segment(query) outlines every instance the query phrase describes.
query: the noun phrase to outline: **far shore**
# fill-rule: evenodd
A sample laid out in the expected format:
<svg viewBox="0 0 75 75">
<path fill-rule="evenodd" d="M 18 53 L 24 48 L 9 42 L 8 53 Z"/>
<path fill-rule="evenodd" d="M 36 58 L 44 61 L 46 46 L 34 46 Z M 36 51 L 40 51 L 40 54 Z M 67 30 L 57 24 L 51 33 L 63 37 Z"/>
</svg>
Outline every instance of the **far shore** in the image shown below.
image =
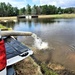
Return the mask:
<svg viewBox="0 0 75 75">
<path fill-rule="evenodd" d="M 9 17 L 0 17 L 0 20 L 12 20 L 17 19 L 17 16 L 13 16 Z"/>
<path fill-rule="evenodd" d="M 55 14 L 53 15 L 38 15 L 38 18 L 75 18 L 75 14 Z M 0 17 L 0 21 L 2 22 L 13 21 L 17 20 L 17 16 L 12 16 L 10 17 Z"/>
<path fill-rule="evenodd" d="M 17 16 L 13 16 L 9 17 L 0 17 L 0 22 L 3 22 L 12 21 L 16 22 L 17 18 Z"/>
<path fill-rule="evenodd" d="M 55 14 L 53 15 L 38 15 L 38 18 L 75 18 L 75 14 Z"/>
</svg>

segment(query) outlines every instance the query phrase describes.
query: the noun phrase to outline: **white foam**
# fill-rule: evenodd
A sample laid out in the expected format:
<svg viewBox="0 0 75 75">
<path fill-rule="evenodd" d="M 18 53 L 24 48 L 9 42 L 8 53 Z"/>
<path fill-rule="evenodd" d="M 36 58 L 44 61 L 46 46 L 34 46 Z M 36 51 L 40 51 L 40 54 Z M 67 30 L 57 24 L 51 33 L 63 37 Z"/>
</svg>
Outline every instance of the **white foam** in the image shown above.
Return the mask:
<svg viewBox="0 0 75 75">
<path fill-rule="evenodd" d="M 41 38 L 37 37 L 36 33 L 35 35 L 34 33 L 32 36 L 34 39 L 34 46 L 40 50 L 45 49 L 43 50 L 48 49 L 48 43 L 47 42 L 43 42 Z"/>
</svg>

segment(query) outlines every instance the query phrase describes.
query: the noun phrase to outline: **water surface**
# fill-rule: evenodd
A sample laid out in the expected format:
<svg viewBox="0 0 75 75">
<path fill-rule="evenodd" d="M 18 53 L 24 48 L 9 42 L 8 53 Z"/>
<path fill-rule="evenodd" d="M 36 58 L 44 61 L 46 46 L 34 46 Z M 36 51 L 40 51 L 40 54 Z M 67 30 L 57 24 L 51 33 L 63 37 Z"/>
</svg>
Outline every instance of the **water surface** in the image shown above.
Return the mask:
<svg viewBox="0 0 75 75">
<path fill-rule="evenodd" d="M 75 19 L 34 19 L 28 20 L 22 19 L 17 22 L 15 23 L 5 23 L 4 25 L 8 26 L 6 27 L 11 27 L 15 30 L 20 31 L 18 30 L 23 31 L 30 31 L 37 34 L 40 38 L 42 38 L 43 41 L 48 42 L 49 46 L 51 49 L 51 50 L 46 51 L 48 50 L 40 51 L 39 53 L 39 50 L 36 54 L 36 58 L 39 60 L 44 62 L 51 61 L 55 63 L 59 63 L 65 66 L 65 67 L 71 69 L 69 70 L 74 70 L 75 72 Z M 20 40 L 26 44 L 30 46 L 34 45 L 33 44 L 32 38 L 30 37 L 20 37 Z"/>
</svg>

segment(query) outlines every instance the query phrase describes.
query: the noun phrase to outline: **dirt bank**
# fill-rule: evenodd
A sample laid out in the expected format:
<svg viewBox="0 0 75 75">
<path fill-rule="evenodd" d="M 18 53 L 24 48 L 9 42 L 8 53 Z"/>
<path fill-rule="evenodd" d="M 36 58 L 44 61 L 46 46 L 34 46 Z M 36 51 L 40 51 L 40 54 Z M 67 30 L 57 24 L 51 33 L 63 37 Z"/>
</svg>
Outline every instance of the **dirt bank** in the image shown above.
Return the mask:
<svg viewBox="0 0 75 75">
<path fill-rule="evenodd" d="M 34 61 L 31 57 L 30 57 L 26 58 L 26 59 L 22 61 L 17 63 L 17 64 L 14 65 L 14 67 L 16 71 L 17 75 L 43 75 L 40 69 L 40 66 L 36 63 Z"/>
</svg>

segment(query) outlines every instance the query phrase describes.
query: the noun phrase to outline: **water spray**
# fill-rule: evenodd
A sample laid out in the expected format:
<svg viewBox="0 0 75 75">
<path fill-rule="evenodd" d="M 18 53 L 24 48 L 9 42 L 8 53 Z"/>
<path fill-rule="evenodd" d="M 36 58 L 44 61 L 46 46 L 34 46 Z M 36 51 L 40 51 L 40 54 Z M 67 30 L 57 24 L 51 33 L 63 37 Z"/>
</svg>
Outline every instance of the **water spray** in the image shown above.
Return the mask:
<svg viewBox="0 0 75 75">
<path fill-rule="evenodd" d="M 43 49 L 44 50 L 49 48 L 48 45 L 48 43 L 47 42 L 43 42 L 41 38 L 40 38 L 35 34 L 31 32 L 27 32 L 19 31 L 1 31 L 1 35 L 4 36 L 32 36 L 34 39 L 34 45 L 37 49 L 42 50 Z"/>
<path fill-rule="evenodd" d="M 43 50 L 48 49 L 48 43 L 47 42 L 43 42 L 41 38 L 40 38 L 35 34 L 33 32 L 32 36 L 34 39 L 34 46 L 40 50 Z"/>
</svg>

